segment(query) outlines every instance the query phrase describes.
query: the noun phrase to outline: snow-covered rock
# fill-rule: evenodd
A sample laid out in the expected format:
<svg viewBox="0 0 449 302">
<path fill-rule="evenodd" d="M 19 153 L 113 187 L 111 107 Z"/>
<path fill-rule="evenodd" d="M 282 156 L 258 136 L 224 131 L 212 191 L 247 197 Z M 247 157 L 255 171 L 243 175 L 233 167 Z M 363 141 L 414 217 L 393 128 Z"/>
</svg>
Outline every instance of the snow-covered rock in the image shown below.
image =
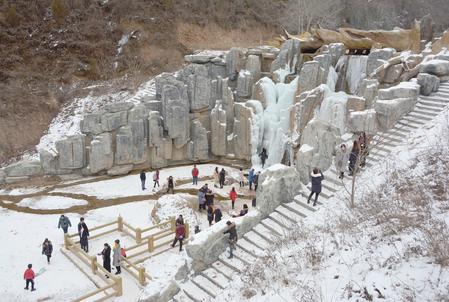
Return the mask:
<svg viewBox="0 0 449 302">
<path fill-rule="evenodd" d="M 8 177 L 12 177 L 31 176 L 37 175 L 42 173 L 42 168 L 40 162 L 41 161 L 29 160 L 24 160 L 17 162 L 8 166 L 4 168 L 4 172 Z"/>
<path fill-rule="evenodd" d="M 393 55 L 397 52 L 392 48 L 384 48 L 382 49 L 372 49 L 369 55 L 368 56 L 366 68 L 366 74 L 369 75 L 382 65 L 388 60 L 393 57 Z"/>
<path fill-rule="evenodd" d="M 96 136 L 90 145 L 89 152 L 89 169 L 90 173 L 96 173 L 100 171 L 109 169 L 113 166 L 114 156 L 112 146 L 112 135 L 109 133 L 103 133 L 103 134 Z"/>
<path fill-rule="evenodd" d="M 435 60 L 430 60 L 426 62 L 421 63 L 420 70 L 421 73 L 426 73 L 440 77 L 449 75 L 449 61 L 443 60 L 433 59 Z"/>
<path fill-rule="evenodd" d="M 420 93 L 423 95 L 427 96 L 431 94 L 432 92 L 436 92 L 438 89 L 440 83 L 440 79 L 436 76 L 424 73 L 419 73 L 417 77 L 417 82 L 420 86 Z"/>
<path fill-rule="evenodd" d="M 398 99 L 384 100 L 377 100 L 374 107 L 377 113 L 377 118 L 380 130 L 387 130 L 393 128 L 396 123 L 402 118 L 402 116 L 412 111 L 416 104 L 416 100 L 409 98 L 396 98 Z"/>
<path fill-rule="evenodd" d="M 377 131 L 377 117 L 375 109 L 369 109 L 367 110 L 350 112 L 349 117 L 349 131 L 356 133 L 363 131 L 370 135 L 374 135 Z"/>
<path fill-rule="evenodd" d="M 85 135 L 74 135 L 66 138 L 67 139 L 60 140 L 56 142 L 56 148 L 58 155 L 58 163 L 60 168 L 65 169 L 80 169 L 84 167 L 86 162 L 85 149 Z"/>
</svg>

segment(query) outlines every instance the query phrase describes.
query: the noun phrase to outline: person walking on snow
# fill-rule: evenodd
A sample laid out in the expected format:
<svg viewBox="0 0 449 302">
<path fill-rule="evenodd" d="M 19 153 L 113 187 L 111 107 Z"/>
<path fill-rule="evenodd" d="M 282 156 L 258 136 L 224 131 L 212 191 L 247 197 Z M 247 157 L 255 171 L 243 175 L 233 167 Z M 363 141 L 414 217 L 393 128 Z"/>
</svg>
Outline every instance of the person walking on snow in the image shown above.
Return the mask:
<svg viewBox="0 0 449 302">
<path fill-rule="evenodd" d="M 360 136 L 359 137 L 358 142 L 360 149 L 360 167 L 364 167 L 366 162 L 366 158 L 369 154 L 368 149 L 368 140 L 365 132 L 361 132 Z"/>
<path fill-rule="evenodd" d="M 260 171 L 256 173 L 258 174 L 255 174 L 253 178 L 254 190 L 257 191 L 259 178 L 260 172 Z"/>
<path fill-rule="evenodd" d="M 244 173 L 241 167 L 239 170 L 239 185 L 240 187 L 244 187 Z"/>
<path fill-rule="evenodd" d="M 220 188 L 224 188 L 223 187 L 225 183 L 225 177 L 226 173 L 223 167 L 219 174 L 219 180 Z"/>
<path fill-rule="evenodd" d="M 230 221 L 226 221 L 227 229 L 223 234 L 225 234 L 229 233 L 229 236 L 228 241 L 230 250 L 230 254 L 228 258 L 233 258 L 233 251 L 235 248 L 235 247 L 237 240 L 237 233 L 235 224 Z"/>
<path fill-rule="evenodd" d="M 252 186 L 254 178 L 254 169 L 251 169 L 248 174 L 249 188 L 251 190 L 252 190 Z"/>
<path fill-rule="evenodd" d="M 182 251 L 182 246 L 183 240 L 185 236 L 185 226 L 184 224 L 180 224 L 176 226 L 175 238 L 172 244 L 171 245 L 173 249 L 178 241 L 179 241 L 180 245 L 179 251 Z"/>
<path fill-rule="evenodd" d="M 114 243 L 113 254 L 112 264 L 116 267 L 116 275 L 121 273 L 121 249 L 120 242 L 117 238 Z"/>
<path fill-rule="evenodd" d="M 159 169 L 157 169 L 153 174 L 153 180 L 154 184 L 153 188 L 157 187 L 156 186 L 156 183 L 158 187 L 160 187 L 159 182 Z"/>
<path fill-rule="evenodd" d="M 334 162 L 336 170 L 339 175 L 339 179 L 343 179 L 344 177 L 344 173 L 349 160 L 349 154 L 347 148 L 345 144 L 341 144 L 340 146 L 341 147 L 336 150 L 336 154 L 334 160 L 336 162 Z"/>
<path fill-rule="evenodd" d="M 109 272 L 110 274 L 111 270 L 111 248 L 108 243 L 105 243 L 102 252 L 97 255 L 102 255 L 103 264 L 103 268 Z"/>
<path fill-rule="evenodd" d="M 182 215 L 179 215 L 175 222 L 176 226 L 177 225 L 181 224 L 184 225 L 184 220 Z"/>
<path fill-rule="evenodd" d="M 198 169 L 196 165 L 197 164 L 195 164 L 191 172 L 192 174 L 192 179 L 193 185 L 197 185 L 198 183 L 199 170 Z"/>
<path fill-rule="evenodd" d="M 358 160 L 360 152 L 360 149 L 357 141 L 355 141 L 354 140 L 353 145 L 349 158 L 349 175 L 352 176 L 356 171 L 355 172 L 356 166 L 356 164 Z"/>
<path fill-rule="evenodd" d="M 318 199 L 318 196 L 321 192 L 322 187 L 321 183 L 324 178 L 324 176 L 321 171 L 317 168 L 314 168 L 312 173 L 311 174 L 311 181 L 312 185 L 311 192 L 308 198 L 307 203 L 309 204 L 311 198 L 315 193 L 315 199 L 313 205 L 315 207 Z"/>
<path fill-rule="evenodd" d="M 62 228 L 65 235 L 68 231 L 68 228 L 72 226 L 70 221 L 69 218 L 64 215 L 61 215 L 59 219 L 58 228 Z"/>
<path fill-rule="evenodd" d="M 48 264 L 50 264 L 50 260 L 53 249 L 53 247 L 51 241 L 46 238 L 43 243 L 42 248 L 42 254 L 46 256 Z"/>
<path fill-rule="evenodd" d="M 167 193 L 171 192 L 171 194 L 174 194 L 174 181 L 172 176 L 169 176 L 168 181 L 167 179 L 168 186 Z"/>
<path fill-rule="evenodd" d="M 143 190 L 147 189 L 145 188 L 146 176 L 145 172 L 142 170 L 140 174 L 140 177 L 142 190 Z"/>
<path fill-rule="evenodd" d="M 35 274 L 32 268 L 32 264 L 28 264 L 27 268 L 24 273 L 24 278 L 26 282 L 26 287 L 23 289 L 27 290 L 29 289 L 29 285 L 31 282 L 31 291 L 35 291 L 37 289 L 33 286 L 35 285 L 34 282 Z"/>
<path fill-rule="evenodd" d="M 208 205 L 207 212 L 207 219 L 209 223 L 209 226 L 211 226 L 214 219 L 214 210 L 211 205 Z"/>
<path fill-rule="evenodd" d="M 205 205 L 206 203 L 206 194 L 203 190 L 199 190 L 198 193 L 199 210 L 201 212 L 202 209 L 206 209 Z"/>
<path fill-rule="evenodd" d="M 222 217 L 222 213 L 221 208 L 219 205 L 217 205 L 214 211 L 214 212 L 215 223 L 219 223 L 217 222 L 221 221 Z"/>
<path fill-rule="evenodd" d="M 264 166 L 265 162 L 268 157 L 267 152 L 265 148 L 262 148 L 262 152 L 259 155 L 260 159 L 261 157 L 262 168 L 264 168 Z"/>
<path fill-rule="evenodd" d="M 214 198 L 215 196 L 213 192 L 209 189 L 208 189 L 205 196 L 206 201 L 206 205 L 213 205 L 214 203 Z"/>
<path fill-rule="evenodd" d="M 229 196 L 231 201 L 231 205 L 232 209 L 234 209 L 234 205 L 238 195 L 237 194 L 237 193 L 234 187 L 233 186 L 229 194 Z"/>
<path fill-rule="evenodd" d="M 88 253 L 88 243 L 89 231 L 87 226 L 85 222 L 83 216 L 82 218 L 81 216 L 80 221 L 78 224 L 78 232 L 80 239 L 80 244 L 82 249 L 87 253 Z"/>
<path fill-rule="evenodd" d="M 218 187 L 219 181 L 219 174 L 220 174 L 217 166 L 214 171 L 214 187 Z"/>
</svg>

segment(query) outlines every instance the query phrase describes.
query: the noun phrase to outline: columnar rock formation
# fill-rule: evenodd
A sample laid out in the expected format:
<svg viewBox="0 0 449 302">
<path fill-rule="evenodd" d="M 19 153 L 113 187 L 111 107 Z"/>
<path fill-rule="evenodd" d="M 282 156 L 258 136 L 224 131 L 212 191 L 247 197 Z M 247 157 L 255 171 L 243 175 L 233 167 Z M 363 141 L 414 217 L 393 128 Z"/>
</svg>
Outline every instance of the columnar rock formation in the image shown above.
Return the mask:
<svg viewBox="0 0 449 302">
<path fill-rule="evenodd" d="M 136 169 L 158 168 L 174 164 L 225 159 L 246 161 L 256 165 L 260 164 L 259 154 L 264 147 L 268 153 L 267 166 L 278 163 L 295 164 L 303 181 L 307 182 L 310 169 L 315 166 L 325 169 L 329 168 L 335 147 L 342 141 L 346 142 L 362 131 L 372 135 L 381 130 L 388 130 L 404 115 L 413 110 L 419 94 L 428 95 L 436 91 L 440 82 L 449 79 L 449 52 L 444 49 L 447 33 L 441 39 L 427 45 L 423 51 L 401 51 L 403 47 L 377 49 L 377 44 L 365 55 L 348 54 L 347 44 L 335 43 L 321 46 L 316 54 L 304 54 L 304 41 L 294 39 L 286 40 L 280 49 L 266 46 L 251 48 L 233 48 L 228 51 L 200 51 L 185 57 L 186 65 L 176 73 L 163 73 L 155 78 L 155 95 L 146 95 L 141 101 L 112 103 L 95 112 L 86 112 L 79 126 L 80 133 L 58 140 L 52 150 L 39 150 L 39 160 L 22 161 L 0 170 L 0 183 L 26 180 L 35 175 L 95 174 L 106 173 L 113 175 L 124 174 Z M 389 39 L 396 34 L 388 33 L 384 37 Z M 319 31 L 320 36 L 330 32 Z M 367 37 L 374 33 L 363 32 Z"/>
</svg>

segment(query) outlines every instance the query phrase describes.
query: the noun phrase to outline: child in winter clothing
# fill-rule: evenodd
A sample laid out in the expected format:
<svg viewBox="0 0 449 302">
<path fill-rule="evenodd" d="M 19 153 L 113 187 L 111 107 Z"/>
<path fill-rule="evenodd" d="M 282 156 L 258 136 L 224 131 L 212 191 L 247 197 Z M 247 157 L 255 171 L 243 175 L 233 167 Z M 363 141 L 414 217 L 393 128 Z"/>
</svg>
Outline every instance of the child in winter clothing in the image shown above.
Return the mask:
<svg viewBox="0 0 449 302">
<path fill-rule="evenodd" d="M 34 283 L 35 274 L 33 270 L 32 269 L 32 264 L 28 264 L 28 268 L 25 270 L 24 274 L 24 278 L 26 281 L 26 286 L 24 289 L 28 290 L 29 289 L 29 285 L 31 282 L 31 291 L 33 291 L 35 290 Z"/>
<path fill-rule="evenodd" d="M 45 255 L 46 255 L 48 264 L 50 263 L 51 253 L 52 255 L 53 247 L 51 241 L 46 238 L 43 243 L 42 248 L 42 254 Z"/>
<path fill-rule="evenodd" d="M 239 185 L 240 187 L 244 187 L 244 174 L 242 168 L 240 168 L 239 173 Z"/>
</svg>

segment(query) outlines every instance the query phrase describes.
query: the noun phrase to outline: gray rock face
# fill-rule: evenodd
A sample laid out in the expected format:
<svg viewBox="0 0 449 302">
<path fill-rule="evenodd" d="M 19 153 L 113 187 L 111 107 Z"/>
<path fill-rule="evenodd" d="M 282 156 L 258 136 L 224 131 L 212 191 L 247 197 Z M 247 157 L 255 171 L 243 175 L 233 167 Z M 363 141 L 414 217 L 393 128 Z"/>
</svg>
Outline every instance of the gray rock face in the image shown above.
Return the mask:
<svg viewBox="0 0 449 302">
<path fill-rule="evenodd" d="M 101 113 L 90 113 L 82 115 L 84 116 L 80 123 L 80 129 L 82 133 L 88 134 L 92 134 L 96 135 L 102 133 L 103 131 L 101 124 Z"/>
<path fill-rule="evenodd" d="M 57 154 L 54 153 L 50 151 L 43 149 L 39 150 L 39 154 L 40 160 L 44 174 L 48 175 L 69 174 L 71 170 L 63 170 L 59 168 L 59 163 Z"/>
<path fill-rule="evenodd" d="M 416 99 L 410 98 L 397 98 L 399 99 L 383 100 L 377 100 L 374 107 L 377 113 L 377 117 L 379 128 L 382 130 L 387 130 L 393 128 L 396 123 L 402 118 L 402 116 L 412 111 L 416 103 Z"/>
<path fill-rule="evenodd" d="M 239 159 L 249 160 L 251 155 L 251 144 L 250 146 L 251 138 L 251 130 L 250 119 L 252 115 L 251 109 L 243 104 L 237 102 L 234 106 L 235 116 L 234 125 L 234 129 L 233 144 L 235 157 Z"/>
<path fill-rule="evenodd" d="M 395 86 L 385 89 L 380 89 L 378 93 L 378 98 L 381 100 L 385 100 L 401 98 L 409 98 L 414 99 L 416 100 L 419 94 L 419 85 L 414 84 L 410 82 L 403 82 Z"/>
<path fill-rule="evenodd" d="M 327 75 L 329 71 L 330 66 L 332 66 L 332 56 L 329 54 L 322 54 L 314 57 L 314 61 L 316 61 L 320 63 L 321 68 L 323 68 L 325 76 L 323 79 L 324 83 L 327 79 Z"/>
<path fill-rule="evenodd" d="M 310 174 L 313 168 L 311 166 L 311 162 L 312 162 L 315 151 L 313 147 L 306 145 L 302 145 L 298 151 L 296 155 L 296 168 L 300 175 L 300 180 L 303 184 L 307 184 L 310 180 Z"/>
<path fill-rule="evenodd" d="M 107 112 L 111 113 L 115 113 L 129 110 L 130 109 L 133 107 L 133 103 L 129 102 L 116 102 L 118 103 L 114 103 L 108 104 L 104 107 Z"/>
<path fill-rule="evenodd" d="M 298 84 L 298 92 L 300 93 L 311 90 L 315 88 L 319 85 L 323 83 L 324 75 L 324 70 L 319 62 L 315 61 L 310 61 L 305 63 L 304 63 L 302 67 L 299 75 Z"/>
<path fill-rule="evenodd" d="M 283 43 L 280 50 L 278 55 L 274 61 L 272 62 L 270 71 L 273 72 L 279 69 L 283 69 L 287 68 L 293 72 L 295 72 L 295 64 L 299 62 L 300 48 L 300 41 L 295 39 L 289 39 Z"/>
<path fill-rule="evenodd" d="M 252 87 L 254 80 L 250 72 L 246 70 L 241 70 L 239 73 L 237 83 L 237 87 L 236 92 L 237 96 L 241 97 L 242 98 L 247 98 L 251 96 L 252 88 Z"/>
<path fill-rule="evenodd" d="M 211 120 L 211 150 L 212 154 L 219 156 L 226 156 L 226 135 L 227 137 L 226 130 L 226 111 L 224 110 L 220 101 L 217 101 L 216 106 L 212 109 L 210 118 Z"/>
<path fill-rule="evenodd" d="M 239 72 L 245 65 L 245 52 L 247 51 L 241 48 L 231 48 L 229 52 L 226 55 L 225 61 L 226 63 L 226 69 L 227 75 L 236 77 Z"/>
<path fill-rule="evenodd" d="M 173 74 L 169 73 L 162 73 L 155 78 L 156 96 L 158 100 L 162 100 L 162 96 L 163 88 L 164 86 L 169 85 L 177 87 L 180 94 L 180 98 L 184 99 L 184 100 L 188 101 L 187 88 L 187 87 L 184 82 L 181 81 L 176 78 Z M 162 105 L 162 110 L 165 110 L 164 109 Z"/>
<path fill-rule="evenodd" d="M 85 135 L 73 135 L 75 136 L 70 136 L 65 139 L 60 140 L 56 142 L 56 148 L 58 155 L 58 164 L 61 169 L 70 169 L 68 170 L 76 169 L 80 169 L 84 167 L 86 162 L 85 149 Z"/>
<path fill-rule="evenodd" d="M 443 60 L 431 60 L 421 64 L 420 71 L 421 73 L 425 73 L 433 75 L 440 77 L 449 75 L 449 61 Z"/>
<path fill-rule="evenodd" d="M 378 94 L 378 90 L 379 84 L 377 80 L 375 79 L 364 79 L 360 85 L 359 96 L 364 97 L 365 101 L 366 108 L 372 108 L 374 104 L 374 102 Z"/>
<path fill-rule="evenodd" d="M 340 58 L 340 57 L 344 55 L 346 51 L 346 48 L 343 43 L 332 43 L 328 45 L 328 51 L 331 56 L 332 60 L 332 65 L 335 66 Z"/>
<path fill-rule="evenodd" d="M 212 92 L 211 81 L 208 77 L 200 76 L 202 75 L 190 75 L 189 78 L 189 91 L 191 96 L 190 101 L 190 110 L 195 111 L 202 110 L 208 108 L 211 97 Z"/>
<path fill-rule="evenodd" d="M 301 95 L 297 96 L 295 101 L 296 103 L 294 109 L 295 117 L 296 133 L 301 134 L 309 121 L 314 117 L 314 113 L 316 109 L 320 106 L 324 98 L 324 90 L 318 87 L 310 91 L 302 93 Z"/>
<path fill-rule="evenodd" d="M 439 88 L 440 80 L 437 76 L 432 75 L 423 73 L 419 73 L 417 77 L 417 82 L 420 86 L 420 93 L 423 95 L 427 96 L 431 94 L 432 92 L 436 92 Z"/>
<path fill-rule="evenodd" d="M 226 79 L 222 79 L 224 80 L 219 79 L 218 86 L 220 89 L 219 95 L 221 95 L 222 107 L 224 111 L 225 109 L 226 115 L 226 119 L 227 131 L 228 135 L 232 130 L 234 126 L 234 97 L 233 93 L 231 89 L 228 85 L 228 80 Z"/>
<path fill-rule="evenodd" d="M 29 176 L 25 176 L 9 177 L 7 176 L 4 180 L 5 183 L 7 184 L 11 184 L 21 182 L 27 181 L 31 178 Z"/>
<path fill-rule="evenodd" d="M 349 127 L 350 131 L 355 133 L 363 131 L 370 135 L 374 135 L 377 131 L 378 126 L 377 125 L 377 117 L 375 109 L 369 109 L 364 111 L 352 112 L 349 115 Z"/>
<path fill-rule="evenodd" d="M 382 65 L 388 60 L 393 57 L 396 51 L 394 49 L 390 48 L 385 48 L 383 49 L 373 49 L 368 56 L 367 64 L 366 69 L 366 74 L 369 75 L 373 73 L 376 69 Z"/>
<path fill-rule="evenodd" d="M 434 25 L 435 25 L 432 18 L 430 14 L 427 14 L 421 18 L 420 23 L 421 40 L 427 42 L 432 41 L 434 34 Z"/>
<path fill-rule="evenodd" d="M 113 165 L 114 157 L 112 146 L 112 135 L 109 133 L 104 133 L 95 137 L 90 146 L 89 153 L 89 167 L 90 173 L 97 173 L 104 170 L 110 169 Z"/>
<path fill-rule="evenodd" d="M 365 110 L 365 100 L 364 98 L 352 95 L 348 95 L 348 97 L 346 107 L 348 112 L 353 111 L 361 111 Z"/>
<path fill-rule="evenodd" d="M 133 165 L 129 164 L 131 165 L 125 165 L 115 166 L 108 170 L 107 173 L 107 174 L 111 176 L 124 175 L 128 174 L 133 168 Z"/>
<path fill-rule="evenodd" d="M 261 61 L 259 56 L 255 55 L 249 55 L 247 58 L 246 65 L 245 69 L 249 71 L 251 74 L 253 78 L 253 83 L 257 82 L 260 79 L 261 75 Z"/>
<path fill-rule="evenodd" d="M 189 63 L 196 63 L 203 64 L 208 62 L 215 57 L 214 55 L 200 54 L 191 54 L 193 55 L 188 55 L 184 56 L 185 61 Z"/>
<path fill-rule="evenodd" d="M 4 184 L 5 183 L 6 173 L 5 174 L 4 169 L 0 169 L 0 184 Z"/>
<path fill-rule="evenodd" d="M 161 146 L 162 142 L 163 132 L 162 122 L 161 117 L 159 112 L 155 111 L 150 111 L 148 120 L 149 124 L 148 132 L 149 134 L 149 145 L 152 146 Z"/>
<path fill-rule="evenodd" d="M 192 123 L 191 128 L 193 147 L 191 160 L 205 160 L 209 158 L 209 148 L 207 130 L 204 128 L 199 120 L 194 120 Z"/>
<path fill-rule="evenodd" d="M 306 145 L 312 147 L 314 150 L 314 154 L 311 162 L 309 162 L 309 168 L 317 167 L 324 171 L 328 169 L 332 163 L 333 153 L 336 145 L 340 143 L 340 133 L 339 129 L 327 124 L 326 123 L 316 119 L 310 121 L 305 128 L 301 137 L 301 146 Z"/>
<path fill-rule="evenodd" d="M 174 139 L 175 148 L 179 148 L 186 144 L 189 140 L 189 109 L 188 102 L 185 101 L 185 99 L 181 98 L 182 94 L 177 87 L 170 85 L 166 85 L 163 89 L 162 96 L 163 110 L 162 114 L 164 123 L 164 129 L 167 131 L 170 138 Z"/>
<path fill-rule="evenodd" d="M 12 177 L 33 176 L 38 175 L 42 173 L 42 167 L 40 161 L 24 160 L 17 162 L 10 165 L 4 168 L 4 173 L 6 173 L 7 177 Z"/>
<path fill-rule="evenodd" d="M 120 128 L 116 136 L 116 142 L 115 159 L 114 164 L 117 165 L 129 164 L 133 163 L 133 159 L 132 132 L 130 126 L 125 126 Z"/>
<path fill-rule="evenodd" d="M 159 302 L 170 301 L 179 291 L 180 290 L 178 284 L 173 280 L 169 280 L 161 290 L 156 292 L 154 290 L 149 293 L 146 292 L 149 291 L 145 288 L 142 293 L 138 300 L 138 302 Z"/>
<path fill-rule="evenodd" d="M 102 130 L 106 132 L 115 130 L 127 124 L 127 120 L 128 112 L 126 111 L 120 111 L 118 112 L 104 113 L 101 117 L 101 122 Z"/>
</svg>

